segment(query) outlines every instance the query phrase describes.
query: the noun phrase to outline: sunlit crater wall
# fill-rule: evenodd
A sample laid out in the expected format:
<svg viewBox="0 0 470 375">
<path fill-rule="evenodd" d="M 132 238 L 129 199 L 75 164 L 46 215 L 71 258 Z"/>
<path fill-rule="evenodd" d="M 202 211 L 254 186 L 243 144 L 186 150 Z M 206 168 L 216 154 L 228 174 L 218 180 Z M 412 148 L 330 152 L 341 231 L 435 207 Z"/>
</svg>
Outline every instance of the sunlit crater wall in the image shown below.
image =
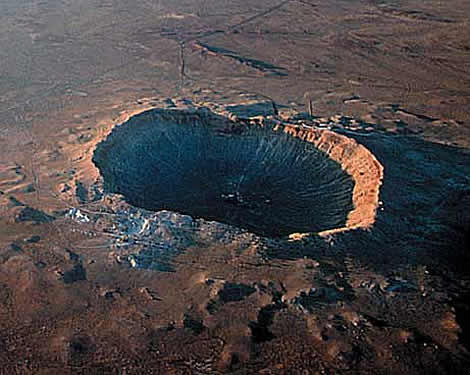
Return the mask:
<svg viewBox="0 0 470 375">
<path fill-rule="evenodd" d="M 374 155 L 367 148 L 350 138 L 328 130 L 311 128 L 307 129 L 293 125 L 278 125 L 277 130 L 282 129 L 284 132 L 313 144 L 320 150 L 324 152 L 332 159 L 338 162 L 341 166 L 353 179 L 355 184 L 353 191 L 353 199 L 354 209 L 349 213 L 345 226 L 322 232 L 322 234 L 326 234 L 358 228 L 368 229 L 374 224 L 379 203 L 380 188 L 382 184 L 384 172 L 384 168 Z"/>
</svg>

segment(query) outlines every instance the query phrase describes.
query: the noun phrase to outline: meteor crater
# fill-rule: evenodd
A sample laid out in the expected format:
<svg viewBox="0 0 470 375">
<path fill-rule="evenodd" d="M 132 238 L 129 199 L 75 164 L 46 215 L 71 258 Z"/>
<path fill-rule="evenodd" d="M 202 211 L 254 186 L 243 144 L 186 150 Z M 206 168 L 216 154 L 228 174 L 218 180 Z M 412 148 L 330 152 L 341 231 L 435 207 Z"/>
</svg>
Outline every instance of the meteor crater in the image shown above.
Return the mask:
<svg viewBox="0 0 470 375">
<path fill-rule="evenodd" d="M 293 233 L 318 232 L 347 226 L 354 207 L 355 183 L 354 174 L 347 171 L 331 154 L 337 139 L 333 139 L 333 147 L 325 149 L 324 145 L 297 132 L 292 128 L 282 128 L 251 122 L 236 122 L 207 110 L 173 110 L 153 109 L 132 117 L 114 129 L 108 137 L 97 146 L 93 159 L 103 178 L 105 192 L 122 194 L 129 204 L 152 211 L 168 210 L 198 218 L 225 223 L 266 237 L 282 237 Z"/>
</svg>

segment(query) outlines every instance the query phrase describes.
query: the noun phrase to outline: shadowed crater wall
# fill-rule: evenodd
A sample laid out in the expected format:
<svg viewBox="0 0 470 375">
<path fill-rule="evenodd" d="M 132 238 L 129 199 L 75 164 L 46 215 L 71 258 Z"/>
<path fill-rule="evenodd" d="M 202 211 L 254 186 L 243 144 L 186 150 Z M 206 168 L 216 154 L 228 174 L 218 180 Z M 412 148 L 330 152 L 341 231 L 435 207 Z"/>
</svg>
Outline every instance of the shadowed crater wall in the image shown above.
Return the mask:
<svg viewBox="0 0 470 375">
<path fill-rule="evenodd" d="M 338 163 L 316 148 L 314 144 L 288 134 L 257 125 L 240 124 L 206 111 L 159 110 L 155 109 L 135 116 L 113 130 L 109 136 L 96 147 L 93 160 L 104 179 L 104 187 L 107 192 L 120 193 L 132 205 L 154 211 L 169 210 L 208 220 L 213 220 L 243 228 L 260 235 L 274 237 L 284 236 L 296 232 L 317 232 L 345 226 L 349 212 L 354 209 L 352 197 L 354 182 L 350 175 L 343 171 Z"/>
</svg>

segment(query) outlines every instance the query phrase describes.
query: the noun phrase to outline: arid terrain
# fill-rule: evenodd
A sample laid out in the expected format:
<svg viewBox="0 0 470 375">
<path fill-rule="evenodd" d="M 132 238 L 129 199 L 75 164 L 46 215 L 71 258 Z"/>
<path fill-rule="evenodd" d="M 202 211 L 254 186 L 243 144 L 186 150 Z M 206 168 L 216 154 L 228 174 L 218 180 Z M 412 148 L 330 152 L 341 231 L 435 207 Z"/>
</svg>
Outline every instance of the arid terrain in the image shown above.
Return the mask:
<svg viewBox="0 0 470 375">
<path fill-rule="evenodd" d="M 2 0 L 0 12 L 0 374 L 470 374 L 470 22 L 470 2 L 462 0 L 286 0 L 282 1 L 172 0 Z M 260 129 L 285 138 L 271 142 L 249 135 Z M 305 231 L 310 214 L 318 225 Z M 160 198 L 149 205 L 149 190 Z M 311 161 L 320 152 L 325 162 Z M 296 167 L 315 170 L 311 176 Z M 310 190 L 308 181 L 322 184 Z"/>
</svg>

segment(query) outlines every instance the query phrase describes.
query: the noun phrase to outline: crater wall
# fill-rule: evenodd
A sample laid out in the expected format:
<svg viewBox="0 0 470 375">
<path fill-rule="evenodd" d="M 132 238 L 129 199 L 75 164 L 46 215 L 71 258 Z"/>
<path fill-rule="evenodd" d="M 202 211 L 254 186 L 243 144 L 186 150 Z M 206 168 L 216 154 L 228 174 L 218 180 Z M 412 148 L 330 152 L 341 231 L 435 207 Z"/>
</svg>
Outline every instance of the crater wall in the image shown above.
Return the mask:
<svg viewBox="0 0 470 375">
<path fill-rule="evenodd" d="M 353 199 L 354 209 L 349 212 L 345 227 L 326 231 L 319 233 L 324 235 L 346 230 L 361 228 L 369 228 L 374 224 L 379 203 L 379 195 L 384 173 L 384 168 L 374 155 L 365 147 L 353 139 L 326 129 L 304 128 L 298 125 L 286 124 L 281 124 L 276 127 L 291 135 L 312 143 L 320 150 L 324 152 L 332 159 L 338 162 L 342 167 L 353 179 L 355 183 L 353 191 Z"/>
</svg>

